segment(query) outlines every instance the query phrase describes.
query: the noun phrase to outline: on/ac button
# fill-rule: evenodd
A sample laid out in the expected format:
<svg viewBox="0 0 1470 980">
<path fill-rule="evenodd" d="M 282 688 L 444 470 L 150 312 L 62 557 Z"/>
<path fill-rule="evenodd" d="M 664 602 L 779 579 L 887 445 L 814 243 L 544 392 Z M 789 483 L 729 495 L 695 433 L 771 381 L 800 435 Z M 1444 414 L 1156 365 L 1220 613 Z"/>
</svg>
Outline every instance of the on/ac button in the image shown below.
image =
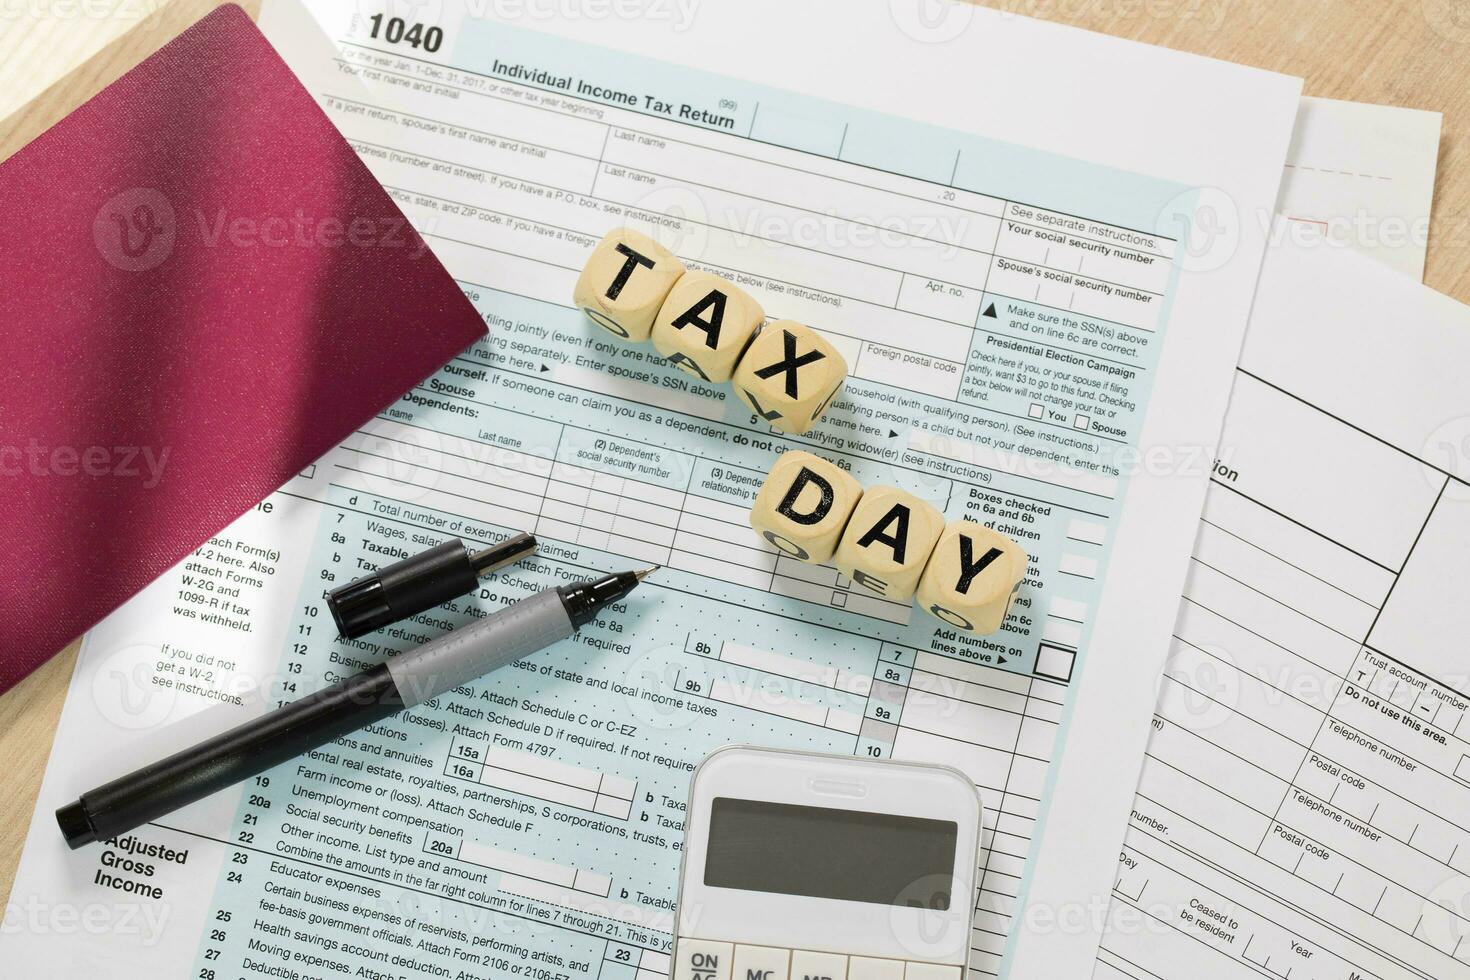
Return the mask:
<svg viewBox="0 0 1470 980">
<path fill-rule="evenodd" d="M 704 940 L 682 938 L 678 940 L 675 956 L 674 980 L 731 980 L 731 963 L 733 956 L 733 944 Z"/>
</svg>

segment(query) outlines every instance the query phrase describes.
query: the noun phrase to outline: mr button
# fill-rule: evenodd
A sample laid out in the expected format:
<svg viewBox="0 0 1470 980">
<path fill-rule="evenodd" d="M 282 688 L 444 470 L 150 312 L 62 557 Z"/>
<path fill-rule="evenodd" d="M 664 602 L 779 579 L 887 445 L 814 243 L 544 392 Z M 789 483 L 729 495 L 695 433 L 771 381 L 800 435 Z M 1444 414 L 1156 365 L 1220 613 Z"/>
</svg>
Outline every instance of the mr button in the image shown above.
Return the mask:
<svg viewBox="0 0 1470 980">
<path fill-rule="evenodd" d="M 610 232 L 598 243 L 576 282 L 573 295 L 574 302 L 595 322 L 616 336 L 635 343 L 648 340 L 656 316 L 675 284 L 685 272 L 685 267 L 671 252 L 647 236 L 628 228 L 619 228 Z"/>
<path fill-rule="evenodd" d="M 840 390 L 847 375 L 846 361 L 832 344 L 811 328 L 791 320 L 777 320 L 762 328 L 736 367 L 733 380 L 736 393 L 742 401 L 774 428 L 785 433 L 800 434 L 809 430 L 822 415 Z"/>
<path fill-rule="evenodd" d="M 776 461 L 762 486 L 750 513 L 750 523 L 768 542 L 784 554 L 801 561 L 819 563 L 831 559 L 850 517 L 863 494 L 863 489 L 855 478 L 831 462 L 804 451 L 787 451 Z"/>
<path fill-rule="evenodd" d="M 856 582 L 891 599 L 906 600 L 912 597 L 931 554 L 944 529 L 945 519 L 936 508 L 916 496 L 893 487 L 873 486 L 864 493 L 847 526 L 835 554 L 835 565 Z"/>
<path fill-rule="evenodd" d="M 1011 600 L 1027 570 L 1028 556 L 1016 542 L 988 527 L 969 521 L 954 521 L 946 527 L 923 574 L 917 593 L 918 602 L 926 611 L 959 629 L 982 634 L 993 633 L 1001 627 Z"/>
</svg>

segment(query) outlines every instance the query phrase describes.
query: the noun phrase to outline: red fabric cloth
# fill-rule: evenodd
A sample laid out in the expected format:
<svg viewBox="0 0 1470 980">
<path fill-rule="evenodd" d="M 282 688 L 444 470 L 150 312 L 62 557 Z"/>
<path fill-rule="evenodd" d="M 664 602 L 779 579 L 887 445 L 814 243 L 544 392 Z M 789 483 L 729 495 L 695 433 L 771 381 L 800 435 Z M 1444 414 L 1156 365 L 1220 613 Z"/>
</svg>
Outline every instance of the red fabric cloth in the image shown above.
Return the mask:
<svg viewBox="0 0 1470 980">
<path fill-rule="evenodd" d="M 7 688 L 390 404 L 485 332 L 480 316 L 306 91 L 239 6 L 218 8 L 0 166 L 0 257 L 4 270 L 0 296 L 0 692 Z"/>
</svg>

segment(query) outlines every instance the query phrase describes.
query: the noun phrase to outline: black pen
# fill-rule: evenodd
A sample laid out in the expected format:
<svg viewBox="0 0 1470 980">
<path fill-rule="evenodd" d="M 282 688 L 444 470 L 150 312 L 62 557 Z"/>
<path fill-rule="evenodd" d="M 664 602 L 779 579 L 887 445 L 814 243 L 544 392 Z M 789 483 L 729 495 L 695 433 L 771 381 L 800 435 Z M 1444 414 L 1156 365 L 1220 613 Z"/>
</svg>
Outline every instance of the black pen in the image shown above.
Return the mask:
<svg viewBox="0 0 1470 980">
<path fill-rule="evenodd" d="M 655 567 L 547 589 L 325 689 L 87 793 L 55 814 L 68 845 L 74 849 L 95 841 L 111 839 L 403 709 L 414 706 L 561 640 L 595 619 L 602 608 L 627 596 Z"/>
</svg>

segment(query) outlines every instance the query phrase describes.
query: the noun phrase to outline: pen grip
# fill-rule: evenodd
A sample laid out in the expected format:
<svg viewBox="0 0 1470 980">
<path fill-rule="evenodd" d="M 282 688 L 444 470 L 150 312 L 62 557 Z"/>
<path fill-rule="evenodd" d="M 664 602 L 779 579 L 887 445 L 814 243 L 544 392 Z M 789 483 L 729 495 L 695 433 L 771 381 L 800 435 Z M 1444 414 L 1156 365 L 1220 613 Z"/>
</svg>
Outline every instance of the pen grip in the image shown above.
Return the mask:
<svg viewBox="0 0 1470 980">
<path fill-rule="evenodd" d="M 410 652 L 394 658 L 387 664 L 405 706 L 414 706 L 528 655 L 572 634 L 574 627 L 560 594 L 553 587 L 507 607 L 476 623 L 443 635 Z"/>
<path fill-rule="evenodd" d="M 80 800 L 91 834 L 82 834 L 73 845 L 115 837 L 399 711 L 404 706 L 386 666 L 375 667 L 280 708 L 268 714 L 84 794 Z"/>
</svg>

